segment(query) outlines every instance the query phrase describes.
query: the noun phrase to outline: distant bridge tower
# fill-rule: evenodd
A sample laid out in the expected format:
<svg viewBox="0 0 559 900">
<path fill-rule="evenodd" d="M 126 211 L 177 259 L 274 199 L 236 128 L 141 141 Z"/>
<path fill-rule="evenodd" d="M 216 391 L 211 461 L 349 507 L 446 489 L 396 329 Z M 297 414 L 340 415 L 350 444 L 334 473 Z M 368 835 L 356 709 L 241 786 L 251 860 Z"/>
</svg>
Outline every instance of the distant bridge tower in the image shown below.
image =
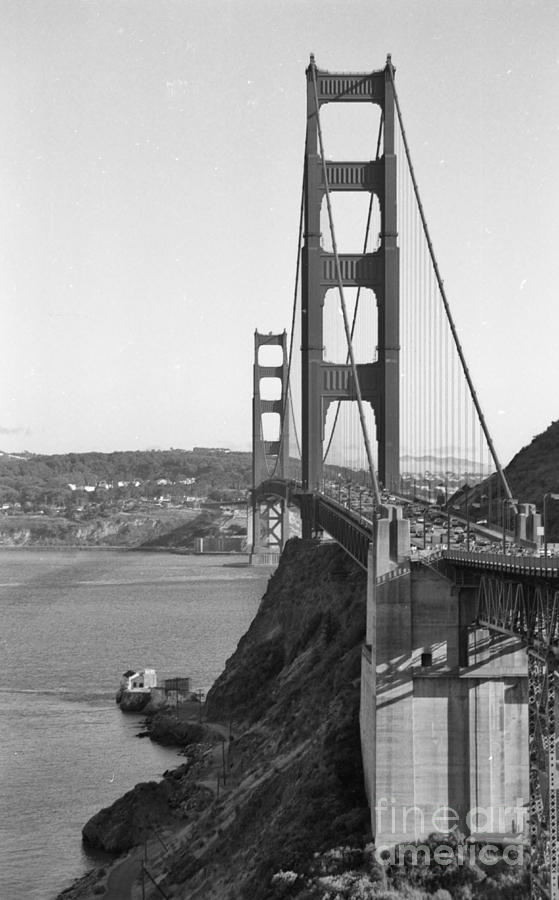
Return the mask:
<svg viewBox="0 0 559 900">
<path fill-rule="evenodd" d="M 326 252 L 321 247 L 320 220 L 321 208 L 326 190 L 321 159 L 319 154 L 317 104 L 348 102 L 367 102 L 379 105 L 383 113 L 384 154 L 376 161 L 345 162 L 329 161 L 326 165 L 329 191 L 366 191 L 378 197 L 381 215 L 381 242 L 377 252 L 365 254 L 339 254 L 343 286 L 370 288 L 375 293 L 378 310 L 378 361 L 357 366 L 362 397 L 372 405 L 376 419 L 379 479 L 386 487 L 396 483 L 399 476 L 399 253 L 397 242 L 396 158 L 394 150 L 394 118 L 395 108 L 390 57 L 384 70 L 361 74 L 336 74 L 318 70 L 312 57 L 307 73 L 307 126 L 305 160 L 305 231 L 302 261 L 302 429 L 303 486 L 307 491 L 319 490 L 322 482 L 324 427 L 329 403 L 336 400 L 354 400 L 356 396 L 350 365 L 324 363 L 323 310 L 326 291 L 338 285 L 334 254 Z"/>
<path fill-rule="evenodd" d="M 251 564 L 276 564 L 288 536 L 288 509 L 285 500 L 261 487 L 262 484 L 274 479 L 287 479 L 289 459 L 289 417 L 287 337 L 285 331 L 281 334 L 263 334 L 255 331 L 255 344 L 253 406 L 253 476 L 252 507 L 252 541 Z M 268 365 L 261 360 L 261 351 L 271 347 L 280 349 L 282 358 L 273 361 L 278 364 Z M 271 387 L 275 387 L 274 399 L 263 399 L 263 379 Z M 273 429 L 273 440 L 266 439 L 268 429 Z M 270 416 L 271 422 L 265 418 Z"/>
</svg>

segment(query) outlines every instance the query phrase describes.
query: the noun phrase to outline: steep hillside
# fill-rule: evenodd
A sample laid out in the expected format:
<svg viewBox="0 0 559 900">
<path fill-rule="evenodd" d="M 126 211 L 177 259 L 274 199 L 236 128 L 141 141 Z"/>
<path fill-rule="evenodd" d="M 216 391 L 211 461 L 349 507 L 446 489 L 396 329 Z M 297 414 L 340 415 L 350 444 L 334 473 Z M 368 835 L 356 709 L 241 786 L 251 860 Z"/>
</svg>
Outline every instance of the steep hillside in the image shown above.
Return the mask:
<svg viewBox="0 0 559 900">
<path fill-rule="evenodd" d="M 542 512 L 544 494 L 550 492 L 559 494 L 559 420 L 554 422 L 542 433 L 534 437 L 532 441 L 516 454 L 504 470 L 513 496 L 518 502 L 535 504 L 538 512 Z M 491 478 L 472 488 L 469 493 L 470 514 L 477 518 L 486 518 L 500 525 L 503 508 L 500 502 L 503 494 L 498 475 L 494 474 Z M 548 540 L 559 541 L 559 502 L 550 501 L 547 507 Z M 451 500 L 452 504 L 464 514 L 466 505 L 465 493 L 462 488 Z"/>
<path fill-rule="evenodd" d="M 513 458 L 506 468 L 506 473 L 515 497 L 523 501 L 541 502 L 544 493 L 550 491 L 559 493 L 559 419 L 550 425 L 547 430 L 533 438 L 530 444 L 522 448 Z"/>
<path fill-rule="evenodd" d="M 204 898 L 274 896 L 270 877 L 279 870 L 307 863 L 314 853 L 344 842 L 362 845 L 369 828 L 360 757 L 358 713 L 361 645 L 364 637 L 366 584 L 365 575 L 336 545 L 309 547 L 294 539 L 287 546 L 252 625 L 207 697 L 206 707 L 209 720 L 231 721 L 234 738 L 232 758 L 233 773 L 249 772 L 249 786 L 240 784 L 234 818 L 223 830 L 219 843 L 203 861 L 215 871 L 201 894 Z"/>
<path fill-rule="evenodd" d="M 521 502 L 535 503 L 539 512 L 543 511 L 543 497 L 546 492 L 559 493 L 559 420 L 554 422 L 542 433 L 534 437 L 531 443 L 521 449 L 512 459 L 505 471 L 513 496 Z M 548 541 L 559 541 L 559 503 L 551 501 L 547 505 L 547 519 Z"/>
</svg>

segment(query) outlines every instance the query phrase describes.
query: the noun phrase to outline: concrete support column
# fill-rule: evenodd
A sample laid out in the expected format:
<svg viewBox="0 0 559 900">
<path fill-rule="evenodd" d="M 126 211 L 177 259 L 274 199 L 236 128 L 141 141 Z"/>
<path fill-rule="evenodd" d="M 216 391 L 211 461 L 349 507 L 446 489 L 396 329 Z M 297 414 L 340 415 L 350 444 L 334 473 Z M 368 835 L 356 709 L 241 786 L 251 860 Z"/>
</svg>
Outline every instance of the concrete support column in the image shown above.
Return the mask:
<svg viewBox="0 0 559 900">
<path fill-rule="evenodd" d="M 390 556 L 393 561 L 399 564 L 410 557 L 410 529 L 409 520 L 403 518 L 401 507 L 393 507 L 394 513 L 390 522 Z"/>
<path fill-rule="evenodd" d="M 377 545 L 376 572 L 377 578 L 388 572 L 390 568 L 390 521 L 386 518 L 380 518 L 377 523 Z"/>
<path fill-rule="evenodd" d="M 411 573 L 403 567 L 385 571 L 368 590 L 367 632 L 362 664 L 361 735 L 367 794 L 371 804 L 371 825 L 377 846 L 423 839 L 430 833 L 458 827 L 461 831 L 505 835 L 521 828 L 519 811 L 528 796 L 526 673 L 526 656 L 516 639 L 470 630 L 472 642 L 470 655 L 463 653 L 464 630 L 476 615 L 471 591 L 458 592 L 449 579 L 429 566 L 418 563 L 411 566 Z M 381 537 L 398 518 L 379 520 Z"/>
<path fill-rule="evenodd" d="M 519 542 L 527 540 L 527 516 L 519 511 L 515 518 L 515 541 Z"/>
</svg>

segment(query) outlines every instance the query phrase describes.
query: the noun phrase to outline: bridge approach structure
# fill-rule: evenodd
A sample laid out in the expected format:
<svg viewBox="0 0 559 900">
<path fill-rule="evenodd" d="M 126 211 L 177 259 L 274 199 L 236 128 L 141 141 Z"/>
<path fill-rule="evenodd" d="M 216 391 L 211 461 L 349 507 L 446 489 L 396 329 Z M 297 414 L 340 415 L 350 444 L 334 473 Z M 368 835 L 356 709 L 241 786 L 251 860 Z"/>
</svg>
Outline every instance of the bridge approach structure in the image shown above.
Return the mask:
<svg viewBox="0 0 559 900">
<path fill-rule="evenodd" d="M 421 840 L 434 831 L 451 834 L 457 828 L 475 842 L 520 846 L 526 832 L 530 839 L 532 897 L 559 900 L 559 840 L 557 816 L 556 723 L 559 641 L 559 560 L 463 551 L 448 546 L 430 554 L 414 554 L 401 506 L 382 500 L 378 482 L 393 490 L 402 468 L 401 437 L 407 420 L 407 440 L 415 440 L 416 458 L 433 460 L 432 447 L 443 440 L 465 439 L 454 451 L 464 459 L 475 455 L 478 426 L 485 437 L 502 492 L 497 503 L 504 529 L 506 508 L 517 508 L 499 463 L 460 346 L 427 229 L 409 156 L 408 160 L 432 270 L 429 277 L 442 301 L 446 333 L 436 317 L 425 319 L 425 327 L 405 326 L 404 335 L 413 348 L 411 388 L 419 391 L 413 422 L 414 401 L 402 403 L 400 288 L 404 280 L 418 315 L 425 295 L 431 311 L 431 288 L 416 284 L 416 270 L 399 272 L 404 242 L 399 247 L 398 194 L 395 123 L 398 116 L 403 146 L 407 149 L 390 58 L 382 71 L 355 74 L 322 72 L 312 57 L 307 72 L 307 113 L 301 259 L 301 466 L 298 470 L 289 448 L 290 427 L 296 432 L 292 378 L 293 327 L 288 349 L 286 335 L 255 335 L 253 426 L 253 561 L 276 561 L 288 534 L 288 507 L 298 507 L 305 541 L 319 541 L 326 533 L 368 573 L 366 636 L 362 651 L 360 722 L 363 766 L 376 846 Z M 372 508 L 362 513 L 325 492 L 325 423 L 329 405 L 349 403 L 358 405 Z M 371 103 L 380 107 L 383 145 L 373 161 L 333 162 L 325 157 L 319 111 L 327 103 Z M 352 190 L 377 196 L 380 209 L 380 236 L 375 252 L 338 254 L 329 193 Z M 344 288 L 371 288 L 377 301 L 377 357 L 357 364 L 353 348 L 356 314 L 350 328 Z M 337 285 L 347 341 L 347 360 L 333 363 L 325 358 L 323 319 L 325 291 Z M 320 226 L 324 200 L 328 206 L 333 252 L 322 249 Z M 368 438 L 364 408 L 372 408 L 376 425 L 376 464 Z M 282 359 L 271 367 L 261 360 L 265 343 L 279 347 Z M 264 400 L 261 388 L 264 378 L 275 378 L 280 387 L 274 400 Z M 468 396 L 457 389 L 450 349 L 455 349 Z M 262 421 L 270 413 L 279 419 L 278 435 L 268 440 Z M 350 435 L 339 465 L 350 467 L 355 437 Z M 438 478 L 449 488 L 444 459 Z M 445 410 L 451 425 L 436 430 Z M 439 369 L 434 351 L 438 346 L 443 350 Z M 482 484 L 487 474 L 480 465 L 477 473 Z M 466 464 L 466 488 L 472 475 Z"/>
</svg>

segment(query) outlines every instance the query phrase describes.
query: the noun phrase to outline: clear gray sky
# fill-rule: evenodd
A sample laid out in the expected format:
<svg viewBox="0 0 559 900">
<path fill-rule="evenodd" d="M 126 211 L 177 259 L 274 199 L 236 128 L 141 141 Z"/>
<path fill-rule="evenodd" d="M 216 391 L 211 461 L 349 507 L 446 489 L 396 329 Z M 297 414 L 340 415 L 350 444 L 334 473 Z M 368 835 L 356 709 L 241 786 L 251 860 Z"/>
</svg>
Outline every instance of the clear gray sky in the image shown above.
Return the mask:
<svg viewBox="0 0 559 900">
<path fill-rule="evenodd" d="M 295 263 L 305 121 L 305 69 L 312 51 L 321 69 L 359 71 L 382 68 L 390 51 L 416 171 L 447 292 L 484 409 L 504 462 L 559 415 L 559 303 L 559 4 L 551 0 L 1 0 L 1 260 L 0 449 L 40 452 L 187 447 L 197 444 L 249 448 L 253 333 L 289 327 Z"/>
</svg>

